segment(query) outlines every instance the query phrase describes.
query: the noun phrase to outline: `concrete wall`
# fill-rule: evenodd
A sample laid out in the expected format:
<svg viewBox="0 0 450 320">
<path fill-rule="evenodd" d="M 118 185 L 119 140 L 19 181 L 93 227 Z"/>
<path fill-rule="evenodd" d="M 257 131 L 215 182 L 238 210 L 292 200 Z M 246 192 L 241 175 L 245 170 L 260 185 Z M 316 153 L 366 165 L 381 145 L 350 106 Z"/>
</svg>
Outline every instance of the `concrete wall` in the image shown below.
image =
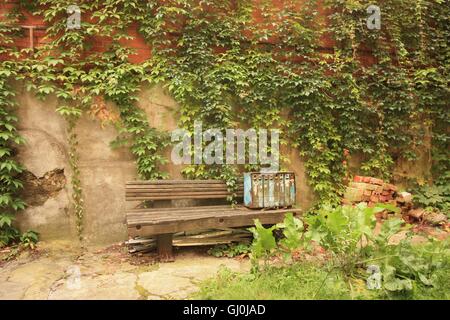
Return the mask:
<svg viewBox="0 0 450 320">
<path fill-rule="evenodd" d="M 19 227 L 23 230 L 31 229 L 41 232 L 41 239 L 76 239 L 75 219 L 71 202 L 71 172 L 68 162 L 68 147 L 65 121 L 55 111 L 58 106 L 56 98 L 49 98 L 44 101 L 39 100 L 18 85 L 18 112 L 20 133 L 26 140 L 26 144 L 19 148 L 17 157 L 26 166 L 24 198 L 30 206 L 17 216 Z M 85 203 L 84 234 L 87 243 L 98 244 L 105 244 L 126 239 L 127 235 L 124 223 L 126 205 L 133 206 L 124 202 L 124 188 L 126 181 L 137 179 L 136 166 L 133 157 L 127 148 L 113 149 L 108 145 L 117 135 L 116 129 L 110 125 L 102 128 L 99 121 L 85 114 L 76 127 L 79 140 L 79 163 Z M 138 105 L 145 110 L 151 125 L 163 130 L 174 130 L 177 126 L 177 113 L 178 107 L 174 100 L 159 87 L 142 89 Z M 295 172 L 297 179 L 297 202 L 301 208 L 307 209 L 313 201 L 314 196 L 308 184 L 304 164 L 296 150 L 287 147 L 283 151 L 291 159 L 288 169 Z M 423 175 L 423 165 L 418 161 L 415 166 L 405 163 L 399 165 L 397 173 L 413 171 Z M 174 179 L 181 178 L 181 167 L 169 163 L 163 169 Z M 170 157 L 170 149 L 166 154 Z"/>
<path fill-rule="evenodd" d="M 17 220 L 19 226 L 22 230 L 33 229 L 41 233 L 41 239 L 76 239 L 75 219 L 72 208 L 71 172 L 68 161 L 68 151 L 66 123 L 55 111 L 58 106 L 56 98 L 49 98 L 44 101 L 38 100 L 19 85 L 18 103 L 19 131 L 26 140 L 26 144 L 19 147 L 17 157 L 25 166 L 28 172 L 23 177 L 26 182 L 26 190 L 23 196 L 29 205 L 26 210 L 18 215 Z M 124 224 L 126 204 L 124 200 L 124 186 L 126 182 L 137 178 L 135 162 L 133 157 L 127 148 L 113 149 L 108 145 L 117 135 L 116 129 L 112 126 L 101 127 L 99 121 L 85 114 L 76 127 L 79 140 L 79 163 L 86 210 L 84 220 L 84 236 L 88 243 L 109 243 L 126 239 L 127 235 Z M 160 87 L 142 89 L 138 105 L 145 110 L 151 125 L 163 130 L 174 130 L 177 126 L 177 113 L 178 107 L 174 100 Z M 290 169 L 296 173 L 299 205 L 306 209 L 311 202 L 313 196 L 307 184 L 304 166 L 296 151 L 287 149 L 291 159 Z M 162 168 L 169 173 L 172 179 L 181 179 L 181 167 L 169 164 Z M 167 156 L 171 155 L 168 149 Z"/>
</svg>

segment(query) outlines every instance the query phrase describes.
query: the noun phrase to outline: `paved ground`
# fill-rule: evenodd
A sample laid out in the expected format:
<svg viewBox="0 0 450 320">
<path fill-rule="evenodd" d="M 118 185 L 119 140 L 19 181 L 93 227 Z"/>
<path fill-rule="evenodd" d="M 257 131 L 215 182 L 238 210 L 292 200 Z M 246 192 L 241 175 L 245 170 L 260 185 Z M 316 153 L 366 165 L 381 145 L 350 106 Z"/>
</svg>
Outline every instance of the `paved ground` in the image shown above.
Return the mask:
<svg viewBox="0 0 450 320">
<path fill-rule="evenodd" d="M 40 241 L 37 250 L 24 252 L 14 260 L 4 263 L 1 258 L 9 253 L 0 250 L 0 300 L 7 299 L 163 299 L 188 299 L 193 293 L 197 291 L 199 282 L 215 275 L 222 265 L 236 271 L 247 272 L 250 268 L 249 259 L 240 259 L 217 258 L 207 255 L 205 249 L 201 248 L 184 249 L 177 251 L 175 263 L 157 263 L 154 256 L 139 257 L 128 254 L 126 247 L 121 245 L 99 248 L 81 248 L 73 243 L 60 241 L 46 242 Z M 448 236 L 448 232 L 431 228 L 426 232 L 440 239 L 444 239 Z M 405 237 L 405 230 L 391 238 L 391 242 L 397 242 Z M 415 244 L 426 240 L 425 235 L 417 235 L 412 240 Z"/>
<path fill-rule="evenodd" d="M 206 255 L 205 250 L 193 249 L 184 249 L 177 252 L 176 261 L 172 263 L 155 263 L 153 259 L 132 257 L 126 252 L 126 248 L 118 245 L 106 248 L 95 248 L 81 249 L 68 242 L 39 242 L 39 249 L 34 252 L 24 252 L 15 260 L 0 265 L 0 299 L 185 299 L 198 290 L 197 284 L 204 279 L 214 276 L 221 266 L 225 266 L 233 270 L 240 271 L 249 270 L 249 261 L 224 258 L 217 258 Z"/>
</svg>

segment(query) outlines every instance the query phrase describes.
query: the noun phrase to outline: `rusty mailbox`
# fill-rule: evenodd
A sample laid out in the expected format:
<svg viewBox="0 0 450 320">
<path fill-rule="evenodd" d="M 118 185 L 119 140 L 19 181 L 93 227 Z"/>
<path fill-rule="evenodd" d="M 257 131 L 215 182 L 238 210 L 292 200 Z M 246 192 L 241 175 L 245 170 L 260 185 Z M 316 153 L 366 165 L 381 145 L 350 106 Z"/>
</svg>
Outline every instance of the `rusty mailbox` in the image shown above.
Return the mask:
<svg viewBox="0 0 450 320">
<path fill-rule="evenodd" d="M 249 173 L 244 173 L 244 205 L 249 208 L 284 208 L 294 206 L 296 199 L 295 174 L 291 172 L 262 173 L 258 172 L 251 172 Z"/>
</svg>

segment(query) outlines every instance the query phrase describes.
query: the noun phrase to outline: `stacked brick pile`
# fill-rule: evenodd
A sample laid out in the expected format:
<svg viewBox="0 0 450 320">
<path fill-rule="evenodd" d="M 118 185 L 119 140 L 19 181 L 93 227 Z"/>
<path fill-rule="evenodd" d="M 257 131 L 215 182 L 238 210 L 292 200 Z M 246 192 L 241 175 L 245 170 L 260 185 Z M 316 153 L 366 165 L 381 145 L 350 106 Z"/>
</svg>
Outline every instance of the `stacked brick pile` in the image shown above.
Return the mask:
<svg viewBox="0 0 450 320">
<path fill-rule="evenodd" d="M 350 182 L 343 199 L 343 204 L 351 204 L 361 202 L 366 202 L 370 205 L 377 203 L 389 203 L 396 204 L 395 198 L 397 189 L 394 185 L 384 182 L 383 180 L 371 177 L 355 176 L 352 183 Z"/>
</svg>

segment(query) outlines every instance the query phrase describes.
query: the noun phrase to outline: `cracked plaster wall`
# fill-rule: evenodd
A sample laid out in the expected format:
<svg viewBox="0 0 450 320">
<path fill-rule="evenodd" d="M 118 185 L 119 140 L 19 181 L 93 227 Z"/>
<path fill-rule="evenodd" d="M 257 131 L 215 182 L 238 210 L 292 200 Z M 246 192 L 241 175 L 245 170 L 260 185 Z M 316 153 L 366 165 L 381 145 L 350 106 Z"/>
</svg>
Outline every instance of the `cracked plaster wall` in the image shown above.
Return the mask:
<svg viewBox="0 0 450 320">
<path fill-rule="evenodd" d="M 68 147 L 65 121 L 55 111 L 59 104 L 55 97 L 50 97 L 44 101 L 40 101 L 22 87 L 18 86 L 19 92 L 17 96 L 18 104 L 19 132 L 26 140 L 26 144 L 19 147 L 18 158 L 26 167 L 29 181 L 35 192 L 41 192 L 37 198 L 32 198 L 27 209 L 17 215 L 17 224 L 23 230 L 32 229 L 41 233 L 41 239 L 76 239 L 75 220 L 71 205 L 71 172 L 68 162 Z M 137 179 L 134 159 L 127 148 L 111 149 L 109 144 L 117 135 L 116 129 L 111 126 L 101 127 L 99 121 L 86 114 L 80 120 L 76 129 L 79 140 L 79 164 L 85 203 L 84 236 L 88 243 L 97 244 L 107 244 L 126 239 L 127 235 L 124 223 L 126 206 L 134 206 L 124 201 L 124 188 L 126 181 Z M 176 129 L 178 107 L 174 100 L 159 86 L 142 90 L 138 103 L 145 111 L 152 126 L 165 130 Z M 297 174 L 297 201 L 302 208 L 308 208 L 314 198 L 307 183 L 304 165 L 296 150 L 286 149 L 291 161 L 289 169 Z M 181 178 L 181 167 L 169 164 L 163 167 L 173 179 Z M 55 171 L 60 173 L 58 180 L 49 179 Z M 49 195 L 42 194 L 41 190 L 48 191 Z M 170 149 L 165 155 L 170 156 Z"/>
</svg>

